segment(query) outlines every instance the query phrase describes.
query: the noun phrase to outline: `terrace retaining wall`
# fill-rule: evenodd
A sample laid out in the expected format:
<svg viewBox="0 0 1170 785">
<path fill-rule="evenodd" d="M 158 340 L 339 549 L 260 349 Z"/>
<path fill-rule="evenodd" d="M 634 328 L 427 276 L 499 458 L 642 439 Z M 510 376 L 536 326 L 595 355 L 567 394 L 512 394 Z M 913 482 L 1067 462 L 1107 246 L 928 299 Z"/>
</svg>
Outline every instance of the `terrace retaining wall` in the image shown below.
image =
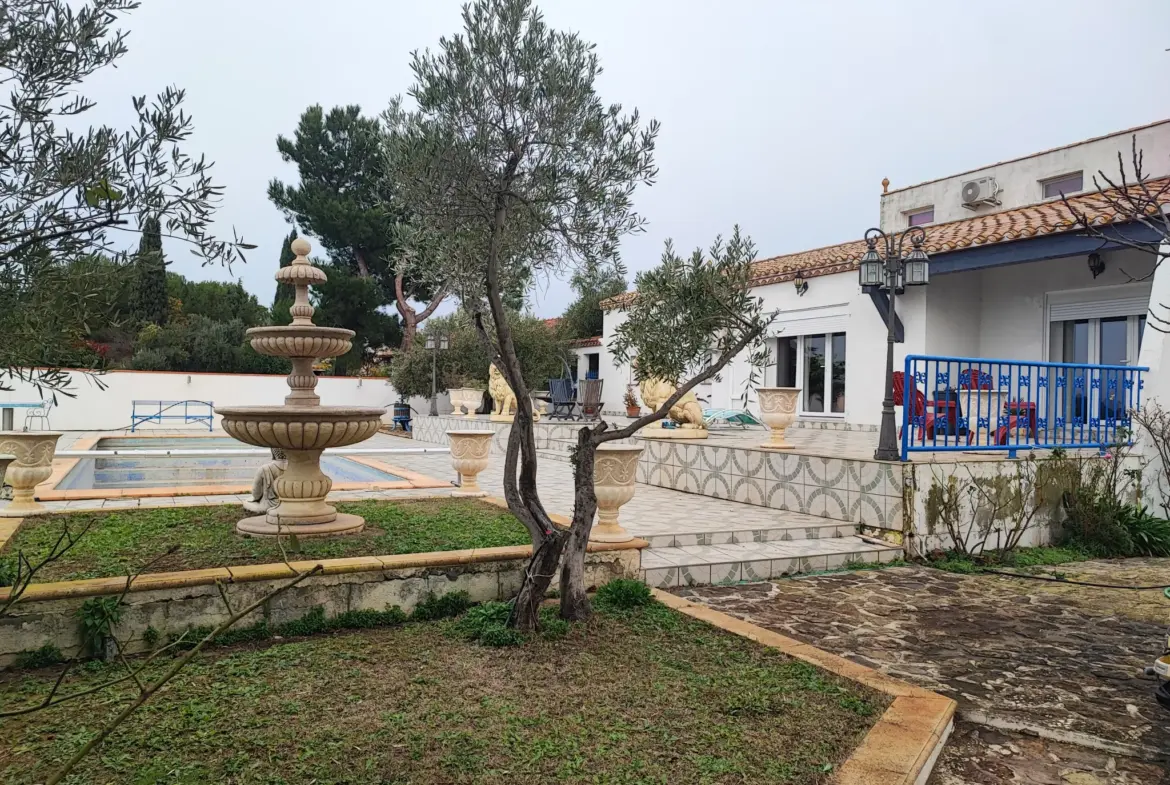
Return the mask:
<svg viewBox="0 0 1170 785">
<path fill-rule="evenodd" d="M 475 602 L 510 599 L 519 589 L 530 550 L 528 546 L 404 555 L 323 560 L 325 572 L 308 578 L 236 623 L 239 629 L 267 619 L 272 626 L 302 618 L 316 607 L 322 607 L 327 618 L 350 610 L 383 610 L 395 604 L 408 613 L 424 598 L 465 590 Z M 235 609 L 248 606 L 288 581 L 294 574 L 284 563 L 142 575 L 125 598 L 122 616 L 114 632 L 130 654 L 148 650 L 142 636 L 151 627 L 164 639 L 193 628 L 218 625 L 230 618 L 216 583 L 220 583 Z M 0 667 L 11 667 L 19 653 L 53 643 L 66 657 L 76 655 L 82 647 L 78 611 L 87 597 L 119 594 L 125 586 L 125 577 L 33 585 L 5 617 L 0 617 Z M 598 586 L 617 578 L 638 578 L 642 540 L 627 543 L 591 545 L 586 560 L 586 586 Z M 319 562 L 295 562 L 297 570 L 308 570 Z"/>
</svg>

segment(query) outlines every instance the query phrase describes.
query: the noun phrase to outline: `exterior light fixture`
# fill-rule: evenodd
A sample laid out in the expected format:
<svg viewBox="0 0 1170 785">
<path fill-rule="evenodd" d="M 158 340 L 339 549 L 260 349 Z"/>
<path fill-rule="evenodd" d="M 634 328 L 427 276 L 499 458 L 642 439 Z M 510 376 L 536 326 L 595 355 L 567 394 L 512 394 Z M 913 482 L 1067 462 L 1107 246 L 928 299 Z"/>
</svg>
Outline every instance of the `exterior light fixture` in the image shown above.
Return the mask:
<svg viewBox="0 0 1170 785">
<path fill-rule="evenodd" d="M 921 286 L 929 283 L 929 259 L 924 249 L 925 231 L 920 227 L 913 227 L 897 235 L 891 236 L 876 228 L 868 230 L 865 235 L 867 249 L 858 262 L 859 280 L 862 287 L 871 287 L 869 291 L 880 291 L 888 293 L 888 306 L 885 310 L 887 333 L 887 345 L 884 393 L 879 440 L 874 456 L 877 461 L 896 461 L 900 459 L 894 410 L 893 369 L 896 311 L 895 304 L 896 296 L 904 291 L 905 286 Z M 907 254 L 902 251 L 907 238 L 912 246 Z M 883 243 L 883 253 L 877 250 L 879 238 Z"/>
<path fill-rule="evenodd" d="M 885 274 L 885 264 L 881 257 L 875 249 L 875 238 L 867 238 L 867 250 L 859 261 L 859 279 L 861 287 L 879 287 L 884 284 Z"/>
<path fill-rule="evenodd" d="M 1104 272 L 1106 268 L 1105 262 L 1102 256 L 1097 252 L 1093 252 L 1088 257 L 1087 262 L 1094 279 Z"/>
<path fill-rule="evenodd" d="M 793 283 L 798 296 L 803 296 L 808 290 L 808 282 L 803 277 L 802 273 L 798 271 L 794 279 Z"/>
</svg>

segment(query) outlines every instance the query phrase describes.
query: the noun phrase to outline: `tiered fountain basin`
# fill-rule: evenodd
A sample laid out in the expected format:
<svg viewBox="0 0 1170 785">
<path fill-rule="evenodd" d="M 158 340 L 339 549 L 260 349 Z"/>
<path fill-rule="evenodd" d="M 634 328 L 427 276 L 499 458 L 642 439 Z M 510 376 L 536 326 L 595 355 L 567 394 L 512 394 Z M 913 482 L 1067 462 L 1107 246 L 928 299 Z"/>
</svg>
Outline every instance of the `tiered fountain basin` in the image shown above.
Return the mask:
<svg viewBox="0 0 1170 785">
<path fill-rule="evenodd" d="M 287 326 L 270 326 L 251 328 L 247 332 L 252 348 L 262 355 L 291 358 L 300 357 L 313 359 L 339 357 L 350 350 L 353 331 L 340 328 L 289 325 Z"/>
<path fill-rule="evenodd" d="M 339 513 L 324 501 L 332 486 L 332 480 L 320 470 L 320 455 L 324 449 L 348 446 L 366 440 L 378 431 L 385 410 L 378 408 L 295 406 L 272 406 L 223 407 L 216 410 L 222 417 L 222 428 L 237 440 L 259 447 L 285 449 L 288 469 L 275 482 L 281 503 L 266 514 L 243 519 L 236 525 L 239 532 L 255 536 L 274 536 L 294 534 L 299 537 L 326 536 L 359 532 L 365 524 L 359 516 Z"/>
<path fill-rule="evenodd" d="M 284 450 L 286 465 L 271 483 L 280 502 L 263 513 L 237 522 L 238 533 L 254 536 L 277 536 L 320 537 L 356 533 L 365 526 L 360 516 L 340 514 L 325 501 L 333 481 L 320 470 L 322 450 L 356 444 L 369 438 L 380 428 L 385 408 L 323 407 L 314 391 L 318 381 L 312 366 L 317 359 L 341 356 L 351 349 L 354 331 L 313 325 L 314 309 L 308 297 L 308 286 L 327 282 L 327 276 L 308 261 L 309 243 L 300 237 L 289 245 L 296 258 L 276 272 L 276 281 L 295 287 L 295 299 L 289 310 L 294 322 L 289 325 L 257 327 L 246 331 L 254 350 L 261 354 L 290 359 L 292 367 L 287 379 L 290 392 L 282 406 L 217 407 L 225 431 L 238 440 L 254 446 Z"/>
</svg>

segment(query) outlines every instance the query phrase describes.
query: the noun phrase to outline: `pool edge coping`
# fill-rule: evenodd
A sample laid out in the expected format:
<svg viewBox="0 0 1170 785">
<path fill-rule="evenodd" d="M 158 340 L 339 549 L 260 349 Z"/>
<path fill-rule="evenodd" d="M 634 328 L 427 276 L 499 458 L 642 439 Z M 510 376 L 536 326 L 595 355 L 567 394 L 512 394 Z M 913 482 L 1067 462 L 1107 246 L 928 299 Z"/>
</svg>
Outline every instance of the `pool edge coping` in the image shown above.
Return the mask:
<svg viewBox="0 0 1170 785">
<path fill-rule="evenodd" d="M 653 598 L 674 610 L 723 630 L 779 651 L 789 656 L 893 697 L 891 704 L 838 769 L 831 781 L 838 785 L 924 785 L 931 774 L 942 750 L 951 733 L 957 704 L 954 700 L 895 678 L 837 655 L 662 590 L 651 588 Z"/>
<path fill-rule="evenodd" d="M 88 499 L 149 498 L 188 496 L 236 495 L 252 492 L 251 485 L 208 485 L 164 486 L 144 488 L 82 489 L 58 489 L 57 487 L 83 458 L 53 458 L 53 470 L 49 478 L 37 486 L 36 497 L 39 501 L 67 501 Z M 331 491 L 373 491 L 452 488 L 452 483 L 374 459 L 362 460 L 366 456 L 340 456 L 367 467 L 394 474 L 402 479 L 382 482 L 342 482 L 333 484 Z M 87 436 L 78 438 L 70 445 L 70 449 L 81 450 L 91 449 L 104 438 L 179 439 L 205 439 L 210 437 L 200 434 L 165 434 L 122 436 Z"/>
</svg>

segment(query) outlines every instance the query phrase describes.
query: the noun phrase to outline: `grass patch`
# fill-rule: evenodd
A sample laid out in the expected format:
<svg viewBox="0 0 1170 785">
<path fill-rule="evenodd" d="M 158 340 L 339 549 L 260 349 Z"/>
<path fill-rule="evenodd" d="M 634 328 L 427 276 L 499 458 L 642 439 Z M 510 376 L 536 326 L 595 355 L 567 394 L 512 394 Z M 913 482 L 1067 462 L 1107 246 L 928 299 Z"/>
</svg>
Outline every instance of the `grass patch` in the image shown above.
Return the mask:
<svg viewBox="0 0 1170 785">
<path fill-rule="evenodd" d="M 888 698 L 653 603 L 599 612 L 588 622 L 570 625 L 554 640 L 534 636 L 520 651 L 468 642 L 457 632 L 467 617 L 207 651 L 82 764 L 70 783 L 230 782 L 239 785 L 267 783 L 588 783 L 825 783 L 888 704 Z M 0 782 L 40 782 L 123 705 L 107 693 L 85 697 L 65 708 L 10 720 L 0 727 Z M 0 708 L 21 705 L 44 694 L 55 672 L 0 674 Z M 70 675 L 67 690 L 82 688 L 114 674 L 117 664 L 96 664 Z M 147 667 L 154 675 L 169 664 L 161 660 Z"/>
<path fill-rule="evenodd" d="M 11 585 L 15 572 L 16 553 L 21 548 L 32 558 L 47 552 L 59 534 L 66 518 L 75 529 L 94 519 L 94 526 L 64 559 L 44 569 L 38 576 L 40 582 L 118 576 L 130 574 L 177 543 L 179 550 L 159 561 L 152 569 L 157 572 L 276 562 L 281 560 L 280 546 L 271 539 L 243 538 L 234 532 L 235 523 L 246 514 L 236 505 L 204 507 L 144 508 L 133 510 L 71 514 L 26 520 L 0 553 L 0 585 Z M 363 516 L 368 521 L 364 532 L 344 537 L 300 540 L 294 552 L 286 542 L 291 558 L 319 559 L 369 555 L 386 555 L 528 544 L 530 540 L 523 526 L 506 510 L 472 499 L 433 499 L 413 501 L 367 501 L 337 504 L 338 510 Z"/>
<path fill-rule="evenodd" d="M 1081 549 L 1068 547 L 1036 547 L 1034 548 L 1022 548 L 1009 552 L 986 552 L 977 556 L 968 556 L 949 552 L 941 559 L 927 562 L 928 566 L 941 570 L 963 574 L 978 574 L 987 568 L 996 569 L 1006 568 L 1029 569 L 1088 560 L 1095 557 Z"/>
</svg>

